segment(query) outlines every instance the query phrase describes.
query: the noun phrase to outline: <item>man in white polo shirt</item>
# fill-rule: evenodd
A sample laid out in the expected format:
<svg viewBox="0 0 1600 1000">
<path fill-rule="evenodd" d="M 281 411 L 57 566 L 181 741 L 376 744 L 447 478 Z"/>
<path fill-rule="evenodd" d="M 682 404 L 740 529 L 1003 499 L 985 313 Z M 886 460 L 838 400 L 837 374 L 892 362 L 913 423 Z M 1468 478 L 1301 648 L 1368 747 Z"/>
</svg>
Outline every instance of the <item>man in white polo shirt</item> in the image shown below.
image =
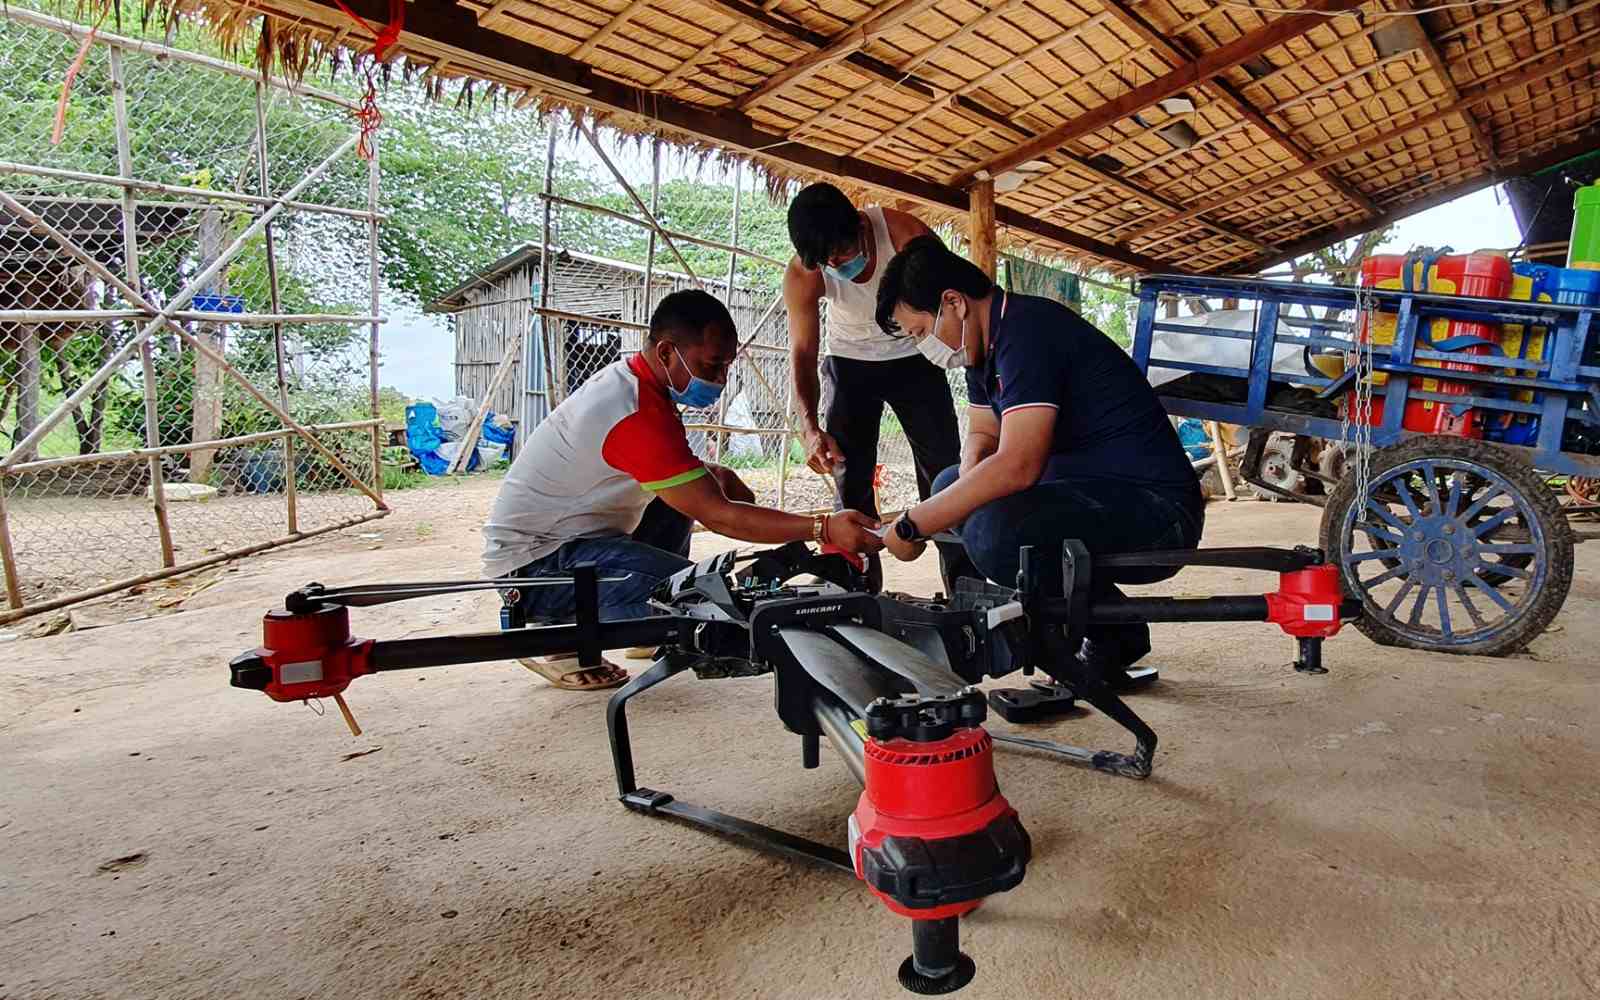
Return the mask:
<svg viewBox="0 0 1600 1000">
<path fill-rule="evenodd" d="M 737 333 L 723 303 L 701 290 L 687 290 L 667 295 L 655 308 L 644 350 L 595 374 L 538 425 L 511 466 L 483 532 L 485 571 L 490 577 L 564 575 L 578 563 L 596 563 L 602 577 L 625 577 L 599 585 L 602 619 L 640 618 L 653 612 L 646 599 L 661 581 L 688 565 L 690 531 L 695 520 L 723 536 L 763 544 L 812 539 L 854 553 L 881 549 L 874 519 L 850 509 L 810 518 L 756 505 L 750 489 L 730 470 L 702 462 L 691 451 L 677 406 L 705 408 L 717 402 L 737 353 Z M 523 662 L 558 687 L 583 691 L 613 687 L 627 680 L 627 673 L 612 665 L 583 670 L 571 660 Z M 528 616 L 567 618 L 573 614 L 573 595 L 568 587 L 523 588 L 521 603 Z"/>
</svg>

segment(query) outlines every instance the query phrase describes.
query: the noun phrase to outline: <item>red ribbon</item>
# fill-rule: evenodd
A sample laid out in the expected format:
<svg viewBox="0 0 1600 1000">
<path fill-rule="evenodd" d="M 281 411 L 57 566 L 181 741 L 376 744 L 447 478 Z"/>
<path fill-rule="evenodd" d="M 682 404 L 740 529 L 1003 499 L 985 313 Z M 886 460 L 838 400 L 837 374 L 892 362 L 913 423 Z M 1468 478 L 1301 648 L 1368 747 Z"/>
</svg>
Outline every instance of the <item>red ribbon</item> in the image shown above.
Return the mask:
<svg viewBox="0 0 1600 1000">
<path fill-rule="evenodd" d="M 341 0 L 334 0 L 335 4 L 350 18 L 374 35 L 372 54 L 376 61 L 381 61 L 386 50 L 396 42 L 403 28 L 404 20 L 404 0 L 390 0 L 390 19 L 381 31 L 375 29 Z"/>
</svg>

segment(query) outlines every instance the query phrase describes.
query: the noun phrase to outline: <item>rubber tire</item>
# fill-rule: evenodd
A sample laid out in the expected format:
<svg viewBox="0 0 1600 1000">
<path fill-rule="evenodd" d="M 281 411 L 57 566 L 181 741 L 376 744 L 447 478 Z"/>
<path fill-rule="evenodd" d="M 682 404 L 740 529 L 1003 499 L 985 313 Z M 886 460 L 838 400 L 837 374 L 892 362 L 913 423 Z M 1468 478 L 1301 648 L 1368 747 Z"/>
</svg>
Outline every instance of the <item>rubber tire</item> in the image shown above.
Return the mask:
<svg viewBox="0 0 1600 1000">
<path fill-rule="evenodd" d="M 1457 458 L 1490 467 L 1511 483 L 1533 510 L 1546 539 L 1547 576 L 1543 586 L 1519 619 L 1502 631 L 1480 641 L 1464 645 L 1446 646 L 1421 641 L 1394 630 L 1368 614 L 1354 621 L 1357 628 L 1375 642 L 1382 645 L 1456 654 L 1504 657 L 1521 651 L 1548 628 L 1563 606 L 1570 590 L 1574 568 L 1574 541 L 1567 518 L 1544 478 L 1516 455 L 1483 441 L 1434 435 L 1414 437 L 1372 453 L 1371 479 L 1378 480 L 1391 469 L 1419 459 Z M 1354 585 L 1342 557 L 1340 527 L 1355 495 L 1354 471 L 1343 478 L 1330 496 L 1321 521 L 1320 544 L 1330 561 L 1341 567 L 1341 584 L 1347 593 L 1359 594 L 1370 610 L 1369 598 Z"/>
</svg>

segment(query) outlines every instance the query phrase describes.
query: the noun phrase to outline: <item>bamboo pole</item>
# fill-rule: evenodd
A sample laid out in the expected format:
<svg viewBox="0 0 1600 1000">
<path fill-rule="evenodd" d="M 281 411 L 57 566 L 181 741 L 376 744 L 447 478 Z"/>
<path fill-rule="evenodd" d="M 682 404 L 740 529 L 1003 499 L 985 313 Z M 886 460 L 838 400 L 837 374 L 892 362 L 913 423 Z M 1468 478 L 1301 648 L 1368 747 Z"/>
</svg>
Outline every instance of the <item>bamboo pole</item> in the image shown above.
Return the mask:
<svg viewBox="0 0 1600 1000">
<path fill-rule="evenodd" d="M 172 185 L 134 178 L 124 179 L 116 176 L 26 164 L 10 161 L 0 161 L 0 175 L 16 174 L 115 187 L 122 187 L 157 193 L 196 196 L 204 199 L 207 204 L 223 201 L 253 206 L 270 206 L 276 203 L 275 199 L 224 190 L 218 190 Z M 290 200 L 284 203 L 293 210 L 358 218 L 365 218 L 369 213 L 356 209 Z"/>
<path fill-rule="evenodd" d="M 724 304 L 731 311 L 733 300 L 734 280 L 737 272 L 738 252 L 737 248 L 740 234 L 740 208 L 743 167 L 743 160 L 736 162 L 734 198 L 732 211 L 730 244 L 734 248 L 730 251 L 727 283 L 725 289 Z M 713 439 L 713 461 L 720 464 L 726 435 L 718 433 Z M 726 423 L 729 395 L 725 390 L 719 400 L 717 423 Z M 750 340 L 754 338 L 756 331 L 751 331 Z"/>
<path fill-rule="evenodd" d="M 171 314 L 175 320 L 244 325 L 273 325 L 293 323 L 341 323 L 362 324 L 385 321 L 386 317 L 362 315 L 305 313 L 232 313 L 212 311 L 178 310 Z M 137 309 L 64 309 L 50 310 L 0 309 L 0 322 L 21 323 L 82 323 L 152 318 L 153 313 Z"/>
<path fill-rule="evenodd" d="M 539 314 L 541 318 L 540 337 L 542 341 L 546 382 L 546 409 L 551 413 L 558 404 L 563 394 L 558 391 L 555 378 L 556 366 L 554 356 L 556 345 L 547 310 L 550 304 L 550 287 L 554 272 L 551 256 L 551 241 L 553 178 L 557 139 L 556 123 L 553 115 L 545 119 L 548 132 L 543 183 L 543 216 L 541 232 Z"/>
<path fill-rule="evenodd" d="M 267 151 L 267 133 L 264 82 L 258 78 L 255 86 L 256 146 L 259 189 L 262 195 L 270 195 L 270 178 Z M 284 491 L 287 530 L 291 535 L 298 531 L 297 470 L 293 439 L 291 435 L 283 440 L 285 466 Z M 275 374 L 279 403 L 286 412 L 289 408 L 283 324 L 277 323 L 273 327 Z M 265 248 L 269 287 L 270 308 L 273 314 L 281 313 L 281 295 L 276 263 L 275 244 L 272 228 L 268 226 L 265 232 Z"/>
<path fill-rule="evenodd" d="M 152 313 L 153 319 L 48 416 L 17 448 L 34 447 L 70 412 L 79 406 L 106 381 L 162 326 L 168 326 L 182 334 L 187 334 L 171 317 L 180 309 L 224 267 L 284 209 L 289 201 L 317 179 L 335 162 L 355 146 L 360 135 L 352 135 L 329 156 L 300 179 L 288 192 L 241 233 L 228 248 L 207 268 L 190 280 L 167 305 L 158 310 L 141 294 L 43 219 L 1 189 L 0 205 L 28 223 L 36 231 L 52 239 L 70 256 L 115 287 L 133 304 Z M 16 464 L 17 453 L 15 449 L 12 454 L 0 460 L 0 469 Z"/>
<path fill-rule="evenodd" d="M 725 252 L 737 252 L 742 255 L 781 267 L 786 266 L 787 262 L 744 248 L 662 227 L 660 232 L 678 241 Z M 622 211 L 557 195 L 550 195 L 551 200 L 556 204 L 586 211 L 623 221 L 648 230 L 654 228 L 644 220 Z M 658 212 L 658 207 L 653 203 L 651 211 Z"/>
<path fill-rule="evenodd" d="M 137 585 L 171 577 L 253 554 L 268 549 L 351 527 L 388 516 L 389 510 L 383 509 L 290 536 L 284 536 L 217 554 L 201 559 L 30 605 L 15 611 L 0 612 L 0 625 L 39 613 L 56 609 L 115 592 Z"/>
<path fill-rule="evenodd" d="M 780 510 L 785 508 L 789 456 L 792 440 L 794 381 L 792 377 L 787 381 L 784 408 L 782 434 L 780 441 L 777 506 Z"/>
<path fill-rule="evenodd" d="M 1226 498 L 1230 501 L 1236 500 L 1237 496 L 1228 464 L 1226 450 L 1223 445 L 1219 425 L 1214 421 L 1204 422 L 1211 438 L 1213 455 L 1218 457 L 1216 463 L 1217 472 Z"/>
<path fill-rule="evenodd" d="M 131 141 L 129 136 L 125 76 L 121 49 L 114 47 L 108 51 L 112 81 L 114 116 L 119 174 L 125 179 L 133 176 Z M 176 565 L 175 553 L 165 495 L 164 472 L 158 452 L 148 457 L 152 509 L 157 528 L 163 567 Z M 153 449 L 160 447 L 159 411 L 156 398 L 157 380 L 150 340 L 145 340 L 139 347 L 143 384 L 146 445 Z M 125 262 L 124 269 L 129 284 L 136 288 L 141 284 L 136 212 L 137 206 L 131 187 L 124 187 L 121 192 L 121 213 Z"/>
<path fill-rule="evenodd" d="M 520 342 L 507 337 L 510 342 L 487 388 L 466 434 L 462 439 L 462 446 L 446 470 L 446 474 L 455 474 L 467 469 L 471 452 L 475 450 L 482 426 L 494 397 L 508 375 L 520 349 Z"/>
<path fill-rule="evenodd" d="M 379 220 L 376 213 L 380 203 L 380 137 L 375 133 L 370 139 L 370 155 L 367 162 L 368 200 L 369 215 L 368 224 L 370 307 L 373 317 L 380 314 L 381 280 L 379 249 Z M 369 377 L 371 416 L 375 419 L 381 419 L 380 391 L 380 320 L 374 319 L 370 326 L 369 361 Z M 376 425 L 372 428 L 372 467 L 373 485 L 379 507 L 383 506 L 382 429 Z"/>
<path fill-rule="evenodd" d="M 13 609 L 21 609 L 24 605 L 20 584 L 19 573 L 10 535 L 6 503 L 6 490 L 4 486 L 4 476 L 0 474 L 0 570 L 3 574 L 8 601 Z"/>
<path fill-rule="evenodd" d="M 588 124 L 575 117 L 575 124 L 588 140 L 598 156 L 652 228 L 659 233 L 685 274 L 703 287 L 705 283 L 700 280 L 677 247 L 672 237 L 663 230 L 655 214 L 644 203 L 627 180 L 613 162 Z"/>
<path fill-rule="evenodd" d="M 653 308 L 653 276 L 658 230 L 649 226 L 644 284 L 643 314 L 641 318 L 647 323 L 651 317 Z M 651 213 L 659 212 L 660 170 L 660 152 L 661 142 L 659 134 L 652 137 L 652 150 Z"/>
<path fill-rule="evenodd" d="M 210 441 L 193 442 L 82 455 L 65 456 L 17 464 L 4 471 L 10 474 L 20 475 L 71 466 L 131 461 L 157 456 L 183 454 L 198 450 L 210 450 L 258 443 L 296 434 L 290 427 L 271 430 Z M 369 429 L 382 421 L 370 418 L 360 420 L 308 425 L 306 429 L 315 433 L 322 433 L 341 430 Z"/>
</svg>

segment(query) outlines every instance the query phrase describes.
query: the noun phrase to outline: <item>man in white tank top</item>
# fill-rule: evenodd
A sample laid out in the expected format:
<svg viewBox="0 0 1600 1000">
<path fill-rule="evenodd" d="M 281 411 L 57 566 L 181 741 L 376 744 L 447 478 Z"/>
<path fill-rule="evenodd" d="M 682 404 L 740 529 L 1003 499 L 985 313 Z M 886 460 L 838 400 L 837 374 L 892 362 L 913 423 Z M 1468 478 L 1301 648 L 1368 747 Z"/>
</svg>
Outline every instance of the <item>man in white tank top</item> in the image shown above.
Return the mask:
<svg viewBox="0 0 1600 1000">
<path fill-rule="evenodd" d="M 928 498 L 934 476 L 960 460 L 960 437 L 947 375 L 920 354 L 913 338 L 887 335 L 875 321 L 878 289 L 887 263 L 910 241 L 933 232 L 909 213 L 874 206 L 859 210 L 833 185 L 818 182 L 801 190 L 788 209 L 788 228 L 796 254 L 787 267 L 784 280 L 795 398 L 799 401 L 808 466 L 818 472 L 836 476 L 842 507 L 878 516 L 872 486 L 885 403 L 894 412 L 911 446 L 920 498 Z M 957 576 L 978 576 L 969 566 L 943 563 L 947 587 Z M 827 301 L 826 340 L 820 308 Z M 819 383 L 819 359 L 825 391 Z"/>
</svg>

